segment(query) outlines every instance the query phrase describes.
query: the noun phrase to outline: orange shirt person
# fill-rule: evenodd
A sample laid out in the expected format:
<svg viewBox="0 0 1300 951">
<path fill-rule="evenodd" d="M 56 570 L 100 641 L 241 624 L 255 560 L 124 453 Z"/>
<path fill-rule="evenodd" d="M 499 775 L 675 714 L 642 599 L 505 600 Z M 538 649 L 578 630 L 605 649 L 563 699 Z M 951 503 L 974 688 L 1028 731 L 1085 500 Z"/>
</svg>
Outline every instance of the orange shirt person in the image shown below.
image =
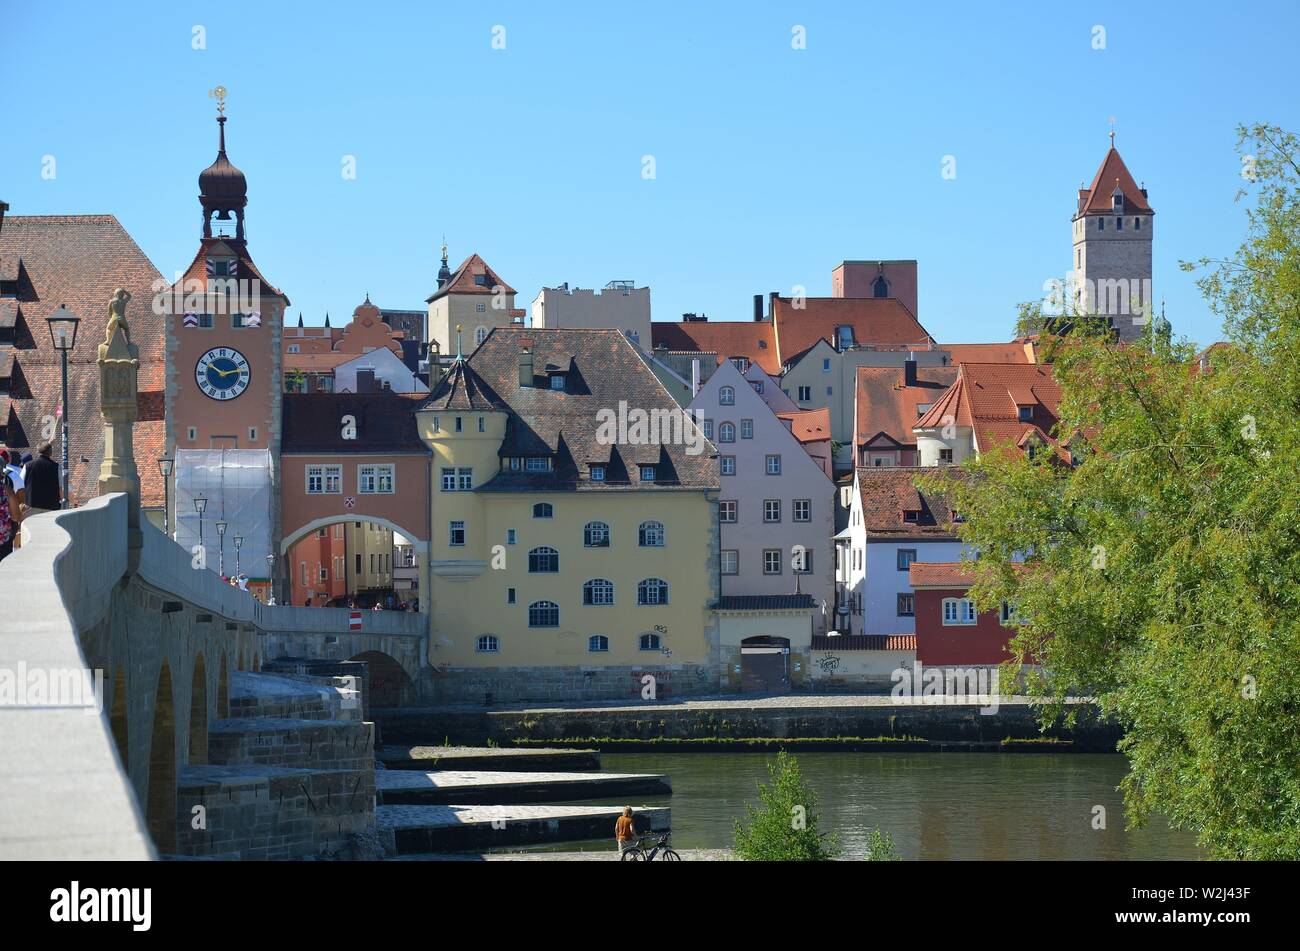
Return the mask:
<svg viewBox="0 0 1300 951">
<path fill-rule="evenodd" d="M 623 809 L 623 814 L 616 821 L 615 831 L 616 841 L 620 853 L 635 847 L 638 840 L 632 815 L 633 811 L 631 805 Z"/>
</svg>

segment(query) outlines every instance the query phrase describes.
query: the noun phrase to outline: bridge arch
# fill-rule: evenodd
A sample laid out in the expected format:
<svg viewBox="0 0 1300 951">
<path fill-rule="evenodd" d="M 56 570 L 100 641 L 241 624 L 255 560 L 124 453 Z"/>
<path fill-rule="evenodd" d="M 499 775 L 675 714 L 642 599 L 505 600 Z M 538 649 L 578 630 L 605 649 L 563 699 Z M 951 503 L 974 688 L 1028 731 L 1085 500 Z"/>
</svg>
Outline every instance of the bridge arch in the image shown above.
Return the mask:
<svg viewBox="0 0 1300 951">
<path fill-rule="evenodd" d="M 286 555 L 296 543 L 312 533 L 335 524 L 350 522 L 370 522 L 381 525 L 410 541 L 414 550 L 418 553 L 428 555 L 428 541 L 409 529 L 384 517 L 360 512 L 347 512 L 315 519 L 290 532 L 286 532 L 281 543 L 280 552 L 282 556 Z"/>
</svg>

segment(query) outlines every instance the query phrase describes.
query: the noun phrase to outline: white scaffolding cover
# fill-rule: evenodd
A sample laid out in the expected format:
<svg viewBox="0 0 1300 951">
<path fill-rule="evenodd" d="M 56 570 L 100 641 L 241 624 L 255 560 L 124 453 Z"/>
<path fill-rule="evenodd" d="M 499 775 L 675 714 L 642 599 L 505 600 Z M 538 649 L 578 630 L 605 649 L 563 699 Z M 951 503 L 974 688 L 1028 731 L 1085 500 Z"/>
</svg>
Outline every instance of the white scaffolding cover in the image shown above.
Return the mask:
<svg viewBox="0 0 1300 951">
<path fill-rule="evenodd" d="M 192 450 L 178 449 L 176 455 L 176 542 L 191 551 L 199 544 L 200 518 L 194 507 L 194 497 L 203 496 L 208 500 L 202 518 L 202 537 L 207 569 L 220 571 L 222 545 L 215 523 L 223 519 L 228 525 L 224 538 L 224 566 L 226 575 L 235 575 L 236 565 L 252 580 L 268 577 L 267 555 L 271 553 L 271 459 L 269 450 L 228 449 Z M 242 536 L 242 545 L 236 558 L 235 535 Z"/>
</svg>

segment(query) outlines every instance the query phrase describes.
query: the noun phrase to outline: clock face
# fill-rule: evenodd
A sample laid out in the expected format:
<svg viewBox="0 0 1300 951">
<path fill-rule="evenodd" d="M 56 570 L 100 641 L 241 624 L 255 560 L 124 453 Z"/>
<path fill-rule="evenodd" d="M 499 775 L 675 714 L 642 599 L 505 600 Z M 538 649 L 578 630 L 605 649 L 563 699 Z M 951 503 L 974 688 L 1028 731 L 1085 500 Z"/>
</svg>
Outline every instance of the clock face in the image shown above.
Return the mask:
<svg viewBox="0 0 1300 951">
<path fill-rule="evenodd" d="M 201 356 L 196 366 L 196 380 L 200 388 L 208 397 L 222 401 L 234 399 L 244 392 L 250 381 L 250 366 L 245 357 L 238 351 L 230 348 L 213 348 Z"/>
</svg>

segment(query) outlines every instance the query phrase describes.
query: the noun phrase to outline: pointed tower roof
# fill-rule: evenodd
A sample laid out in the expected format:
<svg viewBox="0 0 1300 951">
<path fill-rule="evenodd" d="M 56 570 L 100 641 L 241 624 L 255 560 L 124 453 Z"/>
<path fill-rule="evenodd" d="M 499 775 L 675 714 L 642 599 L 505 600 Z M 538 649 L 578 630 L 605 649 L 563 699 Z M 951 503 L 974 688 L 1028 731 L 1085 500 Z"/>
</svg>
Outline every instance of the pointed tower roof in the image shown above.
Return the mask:
<svg viewBox="0 0 1300 951">
<path fill-rule="evenodd" d="M 515 290 L 504 282 L 497 273 L 476 253 L 466 258 L 455 271 L 425 302 L 429 303 L 449 293 L 492 295 L 499 287 L 505 294 L 514 294 Z"/>
<path fill-rule="evenodd" d="M 452 276 L 448 264 L 448 247 L 446 243 L 444 235 L 441 247 L 441 266 L 437 275 L 437 285 L 439 289 L 445 286 Z"/>
<path fill-rule="evenodd" d="M 1109 149 L 1089 188 L 1079 190 L 1079 214 L 1109 213 L 1113 210 L 1112 197 L 1117 188 L 1123 194 L 1125 210 L 1129 212 L 1153 212 L 1144 193 L 1130 173 L 1113 144 Z"/>
<path fill-rule="evenodd" d="M 469 365 L 464 359 L 457 359 L 420 408 L 424 410 L 487 411 L 505 411 L 509 408 Z"/>
</svg>

